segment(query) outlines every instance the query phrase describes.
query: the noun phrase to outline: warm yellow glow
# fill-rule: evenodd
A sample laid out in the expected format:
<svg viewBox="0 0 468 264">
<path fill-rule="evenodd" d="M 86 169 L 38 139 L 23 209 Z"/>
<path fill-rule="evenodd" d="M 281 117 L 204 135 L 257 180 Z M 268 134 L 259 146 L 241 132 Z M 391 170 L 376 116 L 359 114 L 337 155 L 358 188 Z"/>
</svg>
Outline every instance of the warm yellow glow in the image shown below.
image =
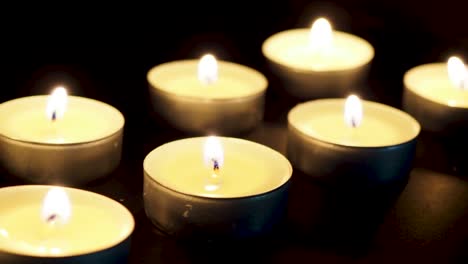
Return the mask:
<svg viewBox="0 0 468 264">
<path fill-rule="evenodd" d="M 0 236 L 5 237 L 3 238 L 7 238 L 9 237 L 9 233 L 6 229 L 2 228 L 0 228 Z"/>
<path fill-rule="evenodd" d="M 351 127 L 357 127 L 361 124 L 363 117 L 363 109 L 361 100 L 355 95 L 349 95 L 345 103 L 344 117 L 345 121 L 346 124 Z"/>
<path fill-rule="evenodd" d="M 460 58 L 453 56 L 451 57 L 450 57 L 447 63 L 448 76 L 453 85 L 461 89 L 468 89 L 468 80 L 467 82 L 468 75 L 466 67 L 464 63 Z"/>
<path fill-rule="evenodd" d="M 324 18 L 320 18 L 315 21 L 311 27 L 310 34 L 310 47 L 312 51 L 317 52 L 324 52 L 329 49 L 332 45 L 333 39 L 333 32 L 332 27 L 328 20 Z"/>
<path fill-rule="evenodd" d="M 216 59 L 213 55 L 209 54 L 207 54 L 202 57 L 199 62 L 198 67 L 198 78 L 202 83 L 207 85 L 212 84 L 216 82 L 218 78 L 218 64 Z"/>
<path fill-rule="evenodd" d="M 46 115 L 48 119 L 55 121 L 56 119 L 60 119 L 63 118 L 67 105 L 67 92 L 65 88 L 63 87 L 57 87 L 57 89 L 56 87 L 50 96 L 49 96 L 46 108 Z"/>
<path fill-rule="evenodd" d="M 49 190 L 44 199 L 42 208 L 41 212 L 41 216 L 42 220 L 48 224 L 55 225 L 61 225 L 65 224 L 69 221 L 71 214 L 71 204 L 67 194 L 62 188 L 58 187 L 54 187 Z"/>
</svg>

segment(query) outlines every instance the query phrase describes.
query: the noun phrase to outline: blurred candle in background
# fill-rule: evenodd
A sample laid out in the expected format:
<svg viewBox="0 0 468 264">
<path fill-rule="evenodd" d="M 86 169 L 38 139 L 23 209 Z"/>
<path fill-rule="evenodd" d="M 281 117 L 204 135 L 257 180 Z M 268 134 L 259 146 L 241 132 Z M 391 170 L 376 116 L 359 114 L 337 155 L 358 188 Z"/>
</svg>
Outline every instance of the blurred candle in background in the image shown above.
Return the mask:
<svg viewBox="0 0 468 264">
<path fill-rule="evenodd" d="M 284 89 L 293 96 L 302 99 L 308 99 L 343 96 L 351 91 L 362 89 L 365 81 L 370 64 L 374 56 L 374 49 L 367 41 L 354 35 L 334 30 L 328 20 L 324 18 L 318 18 L 310 28 L 298 29 L 293 29 L 277 33 L 265 40 L 262 47 L 262 51 L 273 71 L 282 80 Z"/>
<path fill-rule="evenodd" d="M 441 134 L 461 133 L 468 128 L 468 73 L 466 67 L 460 58 L 455 56 L 449 58 L 447 62 L 443 63 L 433 63 L 421 65 L 413 68 L 406 72 L 404 76 L 404 85 L 403 108 L 420 122 L 423 129 L 424 130 Z"/>
<path fill-rule="evenodd" d="M 199 60 L 184 60 L 165 63 L 154 67 L 147 73 L 147 80 L 149 84 L 150 95 L 153 108 L 159 117 L 175 128 L 187 133 L 198 134 L 216 133 L 222 135 L 234 135 L 251 130 L 263 119 L 264 105 L 264 97 L 268 84 L 267 79 L 258 71 L 239 64 L 217 60 L 212 54 L 206 54 Z"/>
</svg>

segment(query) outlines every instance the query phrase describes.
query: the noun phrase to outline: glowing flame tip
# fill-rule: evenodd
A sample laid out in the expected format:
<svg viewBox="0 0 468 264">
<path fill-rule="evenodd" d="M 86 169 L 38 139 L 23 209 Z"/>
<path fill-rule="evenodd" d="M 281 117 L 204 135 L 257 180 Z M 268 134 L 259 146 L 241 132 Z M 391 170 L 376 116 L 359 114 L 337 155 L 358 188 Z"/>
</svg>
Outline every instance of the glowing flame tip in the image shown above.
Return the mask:
<svg viewBox="0 0 468 264">
<path fill-rule="evenodd" d="M 60 86 L 56 88 L 55 88 L 51 94 L 48 99 L 46 110 L 46 114 L 47 118 L 53 121 L 63 118 L 64 114 L 66 110 L 68 97 L 67 92 L 65 88 L 61 86 Z"/>
<path fill-rule="evenodd" d="M 318 18 L 312 25 L 310 31 L 310 48 L 314 51 L 319 51 L 330 48 L 332 46 L 333 38 L 333 30 L 331 25 L 327 19 L 323 18 Z"/>
<path fill-rule="evenodd" d="M 468 72 L 466 67 L 464 63 L 459 57 L 453 56 L 448 59 L 447 64 L 448 77 L 453 85 L 461 89 L 468 89 Z"/>
<path fill-rule="evenodd" d="M 198 64 L 198 79 L 203 83 L 208 85 L 216 82 L 218 78 L 218 64 L 216 59 L 213 55 L 209 54 L 205 54 L 200 60 Z"/>
</svg>

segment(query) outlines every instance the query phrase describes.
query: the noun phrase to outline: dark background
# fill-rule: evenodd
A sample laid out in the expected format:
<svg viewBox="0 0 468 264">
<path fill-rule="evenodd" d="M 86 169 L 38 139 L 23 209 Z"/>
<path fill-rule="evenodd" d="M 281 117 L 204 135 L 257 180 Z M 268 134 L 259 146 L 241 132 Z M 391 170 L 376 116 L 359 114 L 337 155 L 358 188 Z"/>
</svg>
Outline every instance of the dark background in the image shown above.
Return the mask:
<svg viewBox="0 0 468 264">
<path fill-rule="evenodd" d="M 418 147 L 417 168 L 408 180 L 388 198 L 375 199 L 375 193 L 352 199 L 355 195 L 298 181 L 293 186 L 291 209 L 288 215 L 291 225 L 280 230 L 271 240 L 239 244 L 231 243 L 220 246 L 211 244 L 186 245 L 152 230 L 144 215 L 141 202 L 142 162 L 148 152 L 163 142 L 186 136 L 154 122 L 147 105 L 146 73 L 153 66 L 167 61 L 199 57 L 206 52 L 212 52 L 219 58 L 250 66 L 264 72 L 270 81 L 264 125 L 246 137 L 284 150 L 284 115 L 295 101 L 283 102 L 279 84 L 269 71 L 261 52 L 261 44 L 269 36 L 281 30 L 309 26 L 316 16 L 326 16 L 336 29 L 346 31 L 365 38 L 374 46 L 376 53 L 368 83 L 372 92 L 361 97 L 400 107 L 404 71 L 419 64 L 446 60 L 451 54 L 468 55 L 468 30 L 465 20 L 468 8 L 468 2 L 451 0 L 445 1 L 362 0 L 318 1 L 293 0 L 287 1 L 173 1 L 165 0 L 142 4 L 131 3 L 87 4 L 80 2 L 54 5 L 17 3 L 16 7 L 5 6 L 1 8 L 0 28 L 1 102 L 23 96 L 48 93 L 57 85 L 65 85 L 71 94 L 93 98 L 109 103 L 122 111 L 126 119 L 123 162 L 119 170 L 106 181 L 92 184 L 86 188 L 109 196 L 124 203 L 135 215 L 137 222 L 131 256 L 132 263 L 164 263 L 225 262 L 225 257 L 233 262 L 250 261 L 284 263 L 314 262 L 321 263 L 410 263 L 417 261 L 440 263 L 467 263 L 468 231 L 463 225 L 467 223 L 468 185 L 459 155 L 453 158 L 445 142 L 424 134 Z M 304 204 L 311 207 L 304 211 Z"/>
</svg>

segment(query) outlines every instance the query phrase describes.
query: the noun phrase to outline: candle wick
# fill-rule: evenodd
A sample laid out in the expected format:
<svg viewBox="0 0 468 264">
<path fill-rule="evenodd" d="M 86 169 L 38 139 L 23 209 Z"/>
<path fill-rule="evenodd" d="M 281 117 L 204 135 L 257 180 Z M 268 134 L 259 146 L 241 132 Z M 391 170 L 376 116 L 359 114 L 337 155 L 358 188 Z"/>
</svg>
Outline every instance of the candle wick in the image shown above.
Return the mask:
<svg viewBox="0 0 468 264">
<path fill-rule="evenodd" d="M 57 116 L 55 109 L 52 113 L 51 120 L 54 121 L 56 120 Z"/>
<path fill-rule="evenodd" d="M 46 221 L 49 223 L 50 223 L 57 219 L 58 215 L 57 217 L 57 214 L 51 214 L 47 219 Z"/>
<path fill-rule="evenodd" d="M 353 128 L 356 128 L 357 127 L 357 123 L 354 117 L 352 118 L 351 119 L 351 124 Z"/>
<path fill-rule="evenodd" d="M 216 82 L 216 78 L 212 77 L 208 77 L 208 76 L 204 78 L 203 81 L 205 85 L 212 85 Z"/>
<path fill-rule="evenodd" d="M 214 171 L 218 171 L 219 169 L 219 164 L 217 160 L 216 159 L 212 159 L 213 163 L 213 169 Z"/>
</svg>

